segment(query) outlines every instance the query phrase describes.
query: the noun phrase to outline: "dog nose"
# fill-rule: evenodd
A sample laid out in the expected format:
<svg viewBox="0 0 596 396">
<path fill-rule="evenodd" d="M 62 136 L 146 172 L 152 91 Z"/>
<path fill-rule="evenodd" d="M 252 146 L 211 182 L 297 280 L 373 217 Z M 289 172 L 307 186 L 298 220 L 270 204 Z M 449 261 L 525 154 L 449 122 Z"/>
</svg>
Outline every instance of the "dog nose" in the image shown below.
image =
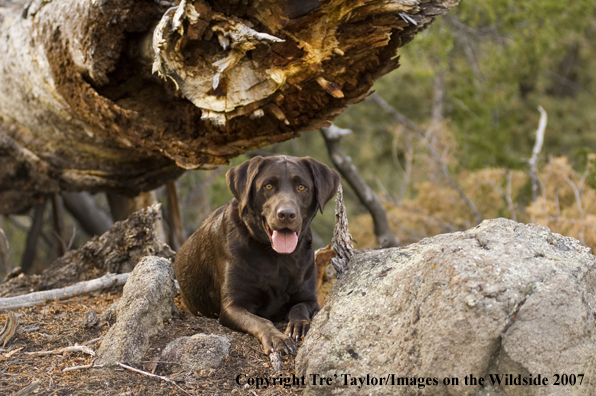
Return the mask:
<svg viewBox="0 0 596 396">
<path fill-rule="evenodd" d="M 283 222 L 289 222 L 295 220 L 297 214 L 295 209 L 290 207 L 285 207 L 278 209 L 277 214 L 279 220 Z"/>
</svg>

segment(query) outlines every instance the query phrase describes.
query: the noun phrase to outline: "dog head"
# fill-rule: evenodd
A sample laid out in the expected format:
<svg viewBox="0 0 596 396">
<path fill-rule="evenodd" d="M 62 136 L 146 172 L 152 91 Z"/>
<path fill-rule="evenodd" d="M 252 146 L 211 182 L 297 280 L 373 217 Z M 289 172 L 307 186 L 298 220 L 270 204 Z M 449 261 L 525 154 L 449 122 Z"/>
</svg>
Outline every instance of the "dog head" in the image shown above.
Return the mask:
<svg viewBox="0 0 596 396">
<path fill-rule="evenodd" d="M 307 230 L 318 208 L 322 213 L 324 205 L 336 194 L 340 179 L 339 174 L 325 165 L 309 157 L 301 158 L 284 156 L 264 157 L 258 156 L 229 170 L 226 176 L 230 190 L 238 201 L 239 214 L 249 229 L 253 237 L 263 243 L 270 244 L 275 251 L 284 254 L 292 253 L 296 247 L 301 234 Z"/>
</svg>

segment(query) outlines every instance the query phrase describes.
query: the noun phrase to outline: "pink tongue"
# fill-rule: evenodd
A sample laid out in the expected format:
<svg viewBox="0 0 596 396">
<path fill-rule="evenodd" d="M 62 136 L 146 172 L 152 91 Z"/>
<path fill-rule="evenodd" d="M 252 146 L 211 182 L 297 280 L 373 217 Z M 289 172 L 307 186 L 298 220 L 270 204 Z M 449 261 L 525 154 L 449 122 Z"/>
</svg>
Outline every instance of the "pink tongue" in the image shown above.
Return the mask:
<svg viewBox="0 0 596 396">
<path fill-rule="evenodd" d="M 273 231 L 271 238 L 272 240 L 272 245 L 274 250 L 279 253 L 286 254 L 292 253 L 295 249 L 297 245 L 298 239 L 297 233 L 291 231 L 286 229 L 287 230 Z"/>
</svg>

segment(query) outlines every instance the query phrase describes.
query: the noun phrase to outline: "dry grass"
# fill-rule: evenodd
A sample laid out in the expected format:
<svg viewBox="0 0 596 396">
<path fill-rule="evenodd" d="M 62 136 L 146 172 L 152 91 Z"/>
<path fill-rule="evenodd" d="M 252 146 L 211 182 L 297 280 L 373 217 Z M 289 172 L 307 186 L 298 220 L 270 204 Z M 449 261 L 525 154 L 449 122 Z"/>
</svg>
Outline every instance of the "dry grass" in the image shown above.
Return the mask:
<svg viewBox="0 0 596 396">
<path fill-rule="evenodd" d="M 566 157 L 552 158 L 538 170 L 541 183 L 541 193 L 533 203 L 528 197 L 530 179 L 527 173 L 499 168 L 488 168 L 477 171 L 462 171 L 457 178 L 457 182 L 463 192 L 475 205 L 483 219 L 505 217 L 521 222 L 532 222 L 546 226 L 554 232 L 575 238 L 594 251 L 596 247 L 596 191 L 586 182 L 593 171 L 596 155 L 591 154 L 588 158 L 586 169 L 581 173 L 574 170 Z M 385 201 L 391 228 L 403 245 L 416 242 L 423 238 L 457 230 L 464 230 L 476 225 L 474 214 L 458 193 L 449 183 L 441 182 L 437 179 L 433 182 L 428 180 L 415 183 L 413 197 L 404 199 L 399 202 Z M 376 239 L 373 233 L 372 220 L 367 214 L 350 219 L 350 229 L 358 248 L 370 248 L 376 246 Z"/>
</svg>

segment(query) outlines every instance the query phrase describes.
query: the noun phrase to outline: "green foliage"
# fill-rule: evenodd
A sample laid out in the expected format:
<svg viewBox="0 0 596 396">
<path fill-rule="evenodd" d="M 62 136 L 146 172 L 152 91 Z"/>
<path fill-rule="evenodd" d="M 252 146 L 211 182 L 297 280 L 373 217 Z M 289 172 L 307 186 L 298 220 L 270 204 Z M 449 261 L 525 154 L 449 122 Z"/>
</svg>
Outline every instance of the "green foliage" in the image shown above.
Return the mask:
<svg viewBox="0 0 596 396">
<path fill-rule="evenodd" d="M 462 2 L 451 14 L 437 20 L 430 29 L 403 49 L 400 69 L 378 81 L 376 87 L 378 93 L 397 109 L 417 122 L 428 121 L 432 104 L 433 78 L 437 72 L 445 72 L 445 117 L 449 119 L 462 151 L 460 155 L 462 166 L 476 169 L 488 166 L 524 167 L 522 159 L 528 157 L 534 140 L 531 131 L 535 130 L 539 116 L 535 109 L 539 103 L 549 112 L 549 127 L 544 152 L 548 154 L 572 154 L 575 149 L 594 142 L 596 121 L 593 110 L 596 105 L 596 87 L 593 74 L 596 52 L 593 43 L 595 38 L 596 6 L 593 2 L 549 1 L 528 0 L 520 1 L 490 0 L 485 2 Z"/>
</svg>

